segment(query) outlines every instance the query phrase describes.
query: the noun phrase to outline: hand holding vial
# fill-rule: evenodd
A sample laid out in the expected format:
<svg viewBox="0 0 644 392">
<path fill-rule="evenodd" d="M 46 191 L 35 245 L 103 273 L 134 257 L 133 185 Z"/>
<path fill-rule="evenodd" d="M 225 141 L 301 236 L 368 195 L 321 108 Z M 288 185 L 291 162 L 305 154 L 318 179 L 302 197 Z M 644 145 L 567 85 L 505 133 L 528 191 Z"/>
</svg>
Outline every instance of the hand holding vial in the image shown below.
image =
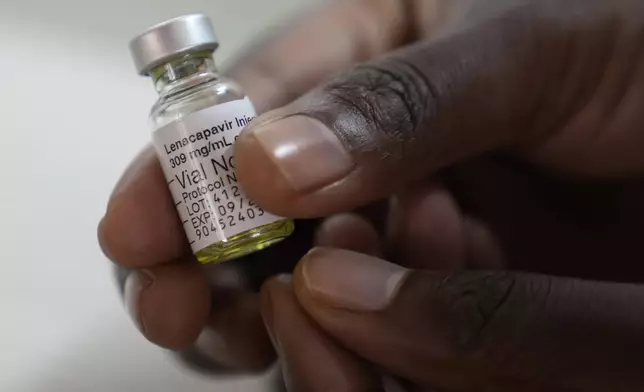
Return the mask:
<svg viewBox="0 0 644 392">
<path fill-rule="evenodd" d="M 381 372 L 400 380 L 409 390 L 520 390 L 638 391 L 644 389 L 644 271 L 642 267 L 644 140 L 644 67 L 643 58 L 644 5 L 640 1 L 470 0 L 348 0 L 325 5 L 255 45 L 223 74 L 238 82 L 259 115 L 239 134 L 232 149 L 236 176 L 246 198 L 267 213 L 298 220 L 294 234 L 274 246 L 216 266 L 197 264 L 175 203 L 193 201 L 193 194 L 168 191 L 168 171 L 182 181 L 216 185 L 210 173 L 182 171 L 189 157 L 218 151 L 202 133 L 199 148 L 188 151 L 174 133 L 139 154 L 116 186 L 99 229 L 99 239 L 107 256 L 123 269 L 127 307 L 146 339 L 167 348 L 199 350 L 222 369 L 255 372 L 266 368 L 279 353 L 289 391 L 383 391 Z M 186 160 L 160 162 L 159 153 L 185 153 Z M 188 132 L 187 138 L 231 121 L 224 119 Z"/>
</svg>

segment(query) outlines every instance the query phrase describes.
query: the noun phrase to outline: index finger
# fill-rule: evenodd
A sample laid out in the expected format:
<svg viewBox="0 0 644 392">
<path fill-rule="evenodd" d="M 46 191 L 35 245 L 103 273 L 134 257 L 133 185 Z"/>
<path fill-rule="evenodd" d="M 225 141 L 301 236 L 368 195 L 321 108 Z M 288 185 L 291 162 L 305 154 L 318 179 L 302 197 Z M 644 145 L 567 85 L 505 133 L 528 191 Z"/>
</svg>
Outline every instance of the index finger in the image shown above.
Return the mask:
<svg viewBox="0 0 644 392">
<path fill-rule="evenodd" d="M 409 37 L 412 30 L 410 20 L 412 11 L 411 2 L 404 0 L 353 0 L 349 1 L 332 1 L 331 3 L 295 16 L 289 23 L 264 39 L 257 41 L 231 64 L 224 73 L 241 84 L 246 92 L 253 101 L 258 111 L 263 112 L 287 104 L 325 79 L 330 75 L 355 63 L 366 60 L 399 46 Z"/>
<path fill-rule="evenodd" d="M 376 0 L 352 0 L 335 2 L 297 19 L 295 23 L 250 49 L 232 65 L 228 74 L 243 86 L 259 112 L 279 106 L 305 92 L 327 76 L 353 63 L 379 54 L 402 42 L 407 35 L 407 21 L 409 12 L 406 1 Z M 106 255 L 115 262 L 127 268 L 139 268 L 174 261 L 190 251 L 157 158 L 152 148 L 148 147 L 132 163 L 121 178 L 109 200 L 107 211 L 99 226 L 99 240 Z"/>
</svg>

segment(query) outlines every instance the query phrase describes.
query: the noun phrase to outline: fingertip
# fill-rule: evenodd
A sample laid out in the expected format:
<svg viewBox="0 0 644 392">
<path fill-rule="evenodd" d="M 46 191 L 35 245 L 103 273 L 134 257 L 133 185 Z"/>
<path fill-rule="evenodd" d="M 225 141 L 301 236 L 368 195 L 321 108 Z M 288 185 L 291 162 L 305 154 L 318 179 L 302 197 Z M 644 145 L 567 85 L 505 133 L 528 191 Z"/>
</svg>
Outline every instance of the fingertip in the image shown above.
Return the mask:
<svg viewBox="0 0 644 392">
<path fill-rule="evenodd" d="M 105 214 L 98 226 L 98 239 L 101 249 L 109 259 L 126 268 L 136 268 L 147 267 L 179 258 L 187 252 L 188 246 L 174 205 L 156 156 L 145 151 L 130 166 L 123 175 L 111 197 Z"/>
<path fill-rule="evenodd" d="M 207 326 L 198 338 L 195 346 L 205 355 L 214 362 L 228 369 L 237 371 L 258 372 L 265 370 L 275 360 L 275 353 L 266 331 L 260 312 L 260 302 L 257 294 L 240 291 L 236 291 L 220 298 L 209 319 Z M 215 297 L 219 295 L 215 292 Z"/>
<path fill-rule="evenodd" d="M 146 167 L 149 167 L 151 162 L 157 162 L 156 153 L 153 146 L 149 144 L 144 147 L 129 164 L 115 185 L 109 199 L 110 201 L 122 191 L 130 186 L 132 180 L 136 180 L 142 170 L 147 170 Z"/>
<path fill-rule="evenodd" d="M 372 312 L 384 310 L 396 295 L 400 286 L 411 270 L 372 256 L 345 250 L 325 248 L 316 248 L 307 254 L 299 264 L 295 272 L 296 290 L 298 296 L 303 298 L 302 302 L 315 308 L 320 306 L 360 312 Z"/>
<path fill-rule="evenodd" d="M 244 191 L 249 198 L 267 210 L 280 216 L 297 217 L 298 213 L 298 203 L 299 195 L 290 188 L 281 174 L 268 155 L 251 132 L 246 128 L 235 143 L 235 167 Z"/>
<path fill-rule="evenodd" d="M 209 290 L 204 277 L 196 265 L 185 263 L 175 265 L 159 266 L 132 272 L 125 283 L 125 299 L 126 307 L 135 325 L 148 340 L 160 346 L 171 349 L 178 349 L 185 348 L 195 342 L 206 324 L 210 308 L 210 301 Z"/>
<path fill-rule="evenodd" d="M 250 198 L 268 210 L 278 215 L 304 219 L 326 216 L 337 212 L 349 210 L 360 204 L 366 196 L 359 191 L 359 182 L 348 180 L 356 167 L 351 156 L 335 133 L 320 121 L 304 115 L 288 115 L 287 109 L 280 109 L 256 119 L 254 123 L 243 131 L 235 146 L 236 169 L 245 191 Z"/>
<path fill-rule="evenodd" d="M 395 253 L 393 256 L 396 262 L 407 267 L 434 270 L 458 270 L 464 266 L 465 260 L 466 245 L 464 239 L 464 217 L 452 195 L 444 187 L 434 183 L 411 187 L 401 192 L 391 199 L 388 221 L 388 239 Z"/>
<path fill-rule="evenodd" d="M 364 218 L 357 214 L 351 213 L 342 213 L 326 218 L 318 228 L 315 235 L 315 245 L 321 247 L 330 247 L 350 250 L 371 255 L 377 256 L 382 253 L 381 245 L 379 236 L 374 226 Z"/>
<path fill-rule="evenodd" d="M 126 268 L 139 268 L 169 262 L 183 256 L 188 250 L 185 235 L 181 229 L 179 220 L 173 215 L 177 213 L 168 206 L 161 206 L 154 202 L 148 204 L 142 203 L 139 197 L 131 197 L 127 194 L 123 194 L 114 198 L 108 211 L 101 221 L 98 229 L 99 243 L 105 254 L 109 259 Z"/>
<path fill-rule="evenodd" d="M 265 296 L 270 297 L 271 292 L 277 291 L 290 290 L 293 281 L 292 274 L 279 274 L 270 278 L 265 281 L 261 288 L 260 293 L 263 297 Z"/>
<path fill-rule="evenodd" d="M 489 226 L 483 222 L 471 217 L 464 219 L 464 233 L 467 251 L 466 259 L 469 268 L 473 269 L 488 270 L 504 269 L 506 262 L 502 247 L 497 237 Z"/>
<path fill-rule="evenodd" d="M 281 274 L 268 279 L 262 286 L 260 292 L 260 308 L 261 314 L 269 334 L 274 345 L 276 343 L 273 335 L 272 337 L 274 321 L 274 312 L 273 301 L 279 301 L 280 296 L 289 295 L 292 293 L 292 276 L 287 274 Z"/>
<path fill-rule="evenodd" d="M 273 342 L 282 360 L 282 367 L 288 390 L 295 391 L 372 391 L 380 390 L 378 386 L 379 380 L 360 359 L 334 342 L 313 323 L 298 302 L 293 292 L 290 276 L 284 275 L 269 280 L 262 288 L 262 311 Z"/>
<path fill-rule="evenodd" d="M 260 292 L 260 311 L 265 325 L 272 342 L 275 348 L 278 349 L 277 342 L 275 338 L 274 331 L 275 320 L 274 317 L 274 309 L 273 302 L 280 301 L 280 297 L 292 295 L 291 275 L 282 274 L 268 279 L 262 286 Z"/>
<path fill-rule="evenodd" d="M 97 229 L 97 234 L 96 232 L 98 244 L 100 248 L 103 253 L 108 259 L 113 261 L 114 259 L 109 248 L 106 243 L 106 236 L 104 224 L 105 219 L 103 216 L 99 222 Z"/>
</svg>

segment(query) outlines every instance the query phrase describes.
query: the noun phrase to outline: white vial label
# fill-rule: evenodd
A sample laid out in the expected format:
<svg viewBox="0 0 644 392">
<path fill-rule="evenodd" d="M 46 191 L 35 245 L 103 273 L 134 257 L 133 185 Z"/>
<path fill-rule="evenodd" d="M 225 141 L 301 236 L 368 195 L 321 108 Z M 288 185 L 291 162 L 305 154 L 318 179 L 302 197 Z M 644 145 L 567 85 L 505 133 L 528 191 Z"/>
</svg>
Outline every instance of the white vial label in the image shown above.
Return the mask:
<svg viewBox="0 0 644 392">
<path fill-rule="evenodd" d="M 244 195 L 237 178 L 232 147 L 240 132 L 256 115 L 252 102 L 247 98 L 229 102 L 201 110 L 160 128 L 154 132 L 153 141 L 164 171 L 166 179 L 192 250 L 196 252 L 216 242 L 223 241 L 242 232 L 283 219 L 267 212 L 255 204 Z"/>
</svg>

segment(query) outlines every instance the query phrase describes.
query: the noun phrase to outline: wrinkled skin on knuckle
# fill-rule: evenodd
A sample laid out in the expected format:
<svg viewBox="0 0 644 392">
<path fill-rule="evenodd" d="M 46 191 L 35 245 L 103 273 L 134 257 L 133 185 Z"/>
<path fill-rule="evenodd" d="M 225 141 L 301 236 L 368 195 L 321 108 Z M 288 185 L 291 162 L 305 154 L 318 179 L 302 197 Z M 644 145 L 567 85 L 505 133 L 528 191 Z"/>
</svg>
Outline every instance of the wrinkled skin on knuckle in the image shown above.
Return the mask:
<svg viewBox="0 0 644 392">
<path fill-rule="evenodd" d="M 642 317 L 636 317 L 624 300 L 638 298 L 641 293 L 633 291 L 633 287 L 540 275 L 496 272 L 465 271 L 438 277 L 435 273 L 423 272 L 412 275 L 401 290 L 394 305 L 396 319 L 401 320 L 406 334 L 415 338 L 412 346 L 413 356 L 429 370 L 437 364 L 454 364 L 463 369 L 469 369 L 474 384 L 506 386 L 519 382 L 524 391 L 564 390 L 602 391 L 606 390 L 625 391 L 637 390 L 643 383 L 644 341 L 641 331 Z"/>
<path fill-rule="evenodd" d="M 551 319 L 556 318 L 557 299 L 553 297 L 553 278 L 548 276 L 525 276 L 508 273 L 460 273 L 447 278 L 435 289 L 445 318 L 449 322 L 443 327 L 452 329 L 446 336 L 456 355 L 466 359 L 485 372 L 491 383 L 505 384 L 511 380 L 521 380 L 521 386 L 527 390 L 557 390 L 561 378 L 551 376 L 565 373 L 565 360 L 558 355 L 561 342 L 557 337 L 556 324 L 551 323 Z"/>
<path fill-rule="evenodd" d="M 481 384 L 493 379 L 508 377 L 518 377 L 536 385 L 541 383 L 548 371 L 532 366 L 539 364 L 531 363 L 526 367 L 525 360 L 533 362 L 533 354 L 525 355 L 524 348 L 532 349 L 530 341 L 535 330 L 531 325 L 539 322 L 546 312 L 545 305 L 550 294 L 549 278 L 545 277 L 527 281 L 523 277 L 509 273 L 470 271 L 464 271 L 444 276 L 437 280 L 435 273 L 423 272 L 411 276 L 396 301 L 399 306 L 397 318 L 415 320 L 408 328 L 417 330 L 410 336 L 421 336 L 423 340 L 417 343 L 417 357 L 430 368 L 434 363 L 458 363 L 467 368 L 475 369 L 473 374 L 478 374 Z M 434 279 L 423 278 L 423 274 L 433 275 Z M 429 280 L 436 283 L 428 285 Z M 424 310 L 419 314 L 419 308 Z"/>
<path fill-rule="evenodd" d="M 484 346 L 486 357 L 504 377 L 521 380 L 527 390 L 640 391 L 644 381 L 644 355 L 641 329 L 642 317 L 634 317 L 626 300 L 637 298 L 642 294 L 632 286 L 601 282 L 541 275 L 518 275 L 514 288 L 505 305 L 498 310 L 494 321 L 489 324 Z"/>
<path fill-rule="evenodd" d="M 441 280 L 433 289 L 432 295 L 434 299 L 436 320 L 445 320 L 446 339 L 455 352 L 464 355 L 478 351 L 484 350 L 489 343 L 487 327 L 494 322 L 498 315 L 508 303 L 516 284 L 515 278 L 511 274 L 475 273 L 464 273 L 449 275 Z"/>
<path fill-rule="evenodd" d="M 321 92 L 321 107 L 332 111 L 316 110 L 309 114 L 321 120 L 332 127 L 350 150 L 358 157 L 363 154 L 383 160 L 400 160 L 406 157 L 406 151 L 419 135 L 418 125 L 425 116 L 425 104 L 430 88 L 412 66 L 397 58 L 388 60 L 364 64 L 334 80 L 325 86 Z"/>
<path fill-rule="evenodd" d="M 396 299 L 401 313 L 412 313 L 416 320 L 413 324 L 432 331 L 422 331 L 419 335 L 431 336 L 431 342 L 424 342 L 430 346 L 436 344 L 435 337 L 442 347 L 440 351 L 452 358 L 474 357 L 490 344 L 487 329 L 490 324 L 494 323 L 500 312 L 504 312 L 514 292 L 516 283 L 515 277 L 508 273 L 491 273 L 472 271 L 465 271 L 447 275 L 438 275 L 432 272 L 419 272 L 410 276 Z M 429 346 L 428 352 L 436 351 Z M 408 316 L 399 315 L 403 318 L 408 318 Z M 419 315 L 419 309 L 423 309 Z"/>
</svg>

